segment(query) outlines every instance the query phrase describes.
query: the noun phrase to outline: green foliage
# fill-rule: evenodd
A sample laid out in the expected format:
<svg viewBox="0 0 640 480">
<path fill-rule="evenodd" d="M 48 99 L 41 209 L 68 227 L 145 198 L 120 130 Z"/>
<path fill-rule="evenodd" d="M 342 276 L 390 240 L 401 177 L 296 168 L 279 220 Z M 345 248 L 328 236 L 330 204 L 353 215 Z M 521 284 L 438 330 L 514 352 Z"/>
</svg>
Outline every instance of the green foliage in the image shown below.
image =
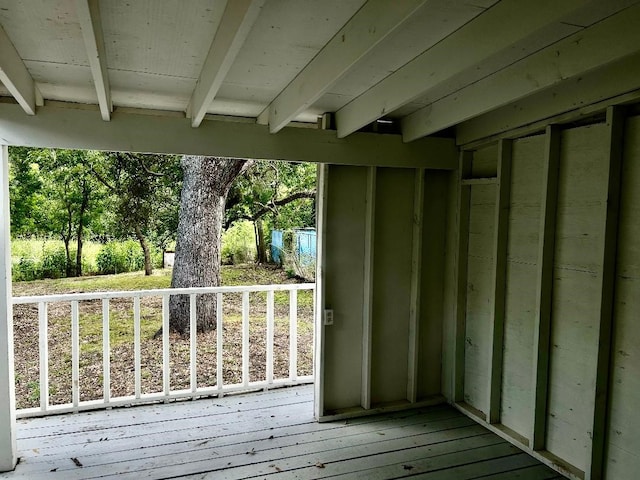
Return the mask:
<svg viewBox="0 0 640 480">
<path fill-rule="evenodd" d="M 41 269 L 41 278 L 63 278 L 66 274 L 67 261 L 65 249 L 61 247 L 45 251 L 42 258 Z"/>
<path fill-rule="evenodd" d="M 248 221 L 241 221 L 235 223 L 222 234 L 222 264 L 235 264 L 246 263 L 254 260 L 256 256 L 256 247 L 254 239 L 254 231 L 252 223 Z"/>
<path fill-rule="evenodd" d="M 104 245 L 98 254 L 96 260 L 97 269 L 100 274 L 113 274 L 140 270 L 144 268 L 144 257 L 142 249 L 138 243 L 132 240 L 128 240 L 123 242 L 110 242 Z"/>
</svg>

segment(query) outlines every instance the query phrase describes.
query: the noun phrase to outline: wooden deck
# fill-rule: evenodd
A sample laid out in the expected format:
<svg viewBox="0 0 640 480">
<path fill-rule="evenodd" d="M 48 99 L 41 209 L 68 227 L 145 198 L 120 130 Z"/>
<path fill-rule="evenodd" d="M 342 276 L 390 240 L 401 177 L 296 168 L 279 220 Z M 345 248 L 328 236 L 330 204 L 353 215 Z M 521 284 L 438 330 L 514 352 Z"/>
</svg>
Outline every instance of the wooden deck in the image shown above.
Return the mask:
<svg viewBox="0 0 640 480">
<path fill-rule="evenodd" d="M 80 479 L 99 478 L 140 479 L 147 478 L 234 479 L 275 477 L 279 478 L 312 479 L 340 476 L 344 478 L 385 479 L 412 477 L 443 480 L 482 479 L 558 479 L 562 477 L 448 406 L 442 406 L 329 423 L 316 423 L 312 417 L 313 391 L 310 385 L 254 394 L 117 409 L 90 413 L 70 414 L 18 421 L 18 445 L 21 461 L 14 472 L 0 474 L 0 479 Z"/>
</svg>

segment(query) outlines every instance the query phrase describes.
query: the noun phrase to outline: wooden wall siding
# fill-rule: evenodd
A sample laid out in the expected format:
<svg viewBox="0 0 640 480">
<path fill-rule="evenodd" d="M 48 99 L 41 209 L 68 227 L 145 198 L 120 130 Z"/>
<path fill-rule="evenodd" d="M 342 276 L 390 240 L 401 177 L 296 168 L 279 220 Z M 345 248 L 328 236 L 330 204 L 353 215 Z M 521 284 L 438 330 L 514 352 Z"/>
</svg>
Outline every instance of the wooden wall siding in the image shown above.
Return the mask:
<svg viewBox="0 0 640 480">
<path fill-rule="evenodd" d="M 377 168 L 375 211 L 372 318 L 371 405 L 382 404 L 405 399 L 407 394 L 409 330 L 414 194 L 414 184 L 415 172 L 411 169 Z"/>
<path fill-rule="evenodd" d="M 532 401 L 533 380 L 532 376 L 534 331 L 536 307 L 536 278 L 539 237 L 540 208 L 542 179 L 542 164 L 544 159 L 545 139 L 544 135 L 514 140 L 512 151 L 511 191 L 507 256 L 503 366 L 501 414 L 501 423 L 526 438 L 531 435 Z"/>
<path fill-rule="evenodd" d="M 493 259 L 496 191 L 496 185 L 475 185 L 471 187 L 467 271 L 467 303 L 465 337 L 465 358 L 464 401 L 486 415 L 489 407 L 489 373 L 492 347 L 491 336 L 493 285 L 494 257 Z"/>
<path fill-rule="evenodd" d="M 330 411 L 359 406 L 361 401 L 361 390 L 363 294 L 364 251 L 365 233 L 365 204 L 367 169 L 359 167 L 331 166 L 328 171 L 327 186 L 326 212 L 325 283 L 325 308 L 334 309 L 334 325 L 325 327 L 324 380 L 324 403 L 325 411 Z"/>
<path fill-rule="evenodd" d="M 471 175 L 474 178 L 482 178 L 495 177 L 497 174 L 497 167 L 498 145 L 497 143 L 474 151 Z"/>
<path fill-rule="evenodd" d="M 584 471 L 589 462 L 594 404 L 601 286 L 598 280 L 602 267 L 601 263 L 604 238 L 603 228 L 606 209 L 606 185 L 604 181 L 607 177 L 606 125 L 601 124 L 564 131 L 562 135 L 557 209 L 552 313 L 546 450 Z"/>
<path fill-rule="evenodd" d="M 638 410 L 640 399 L 640 226 L 640 117 L 627 118 L 621 196 L 618 253 L 615 289 L 615 317 L 609 403 L 609 425 L 607 438 L 608 442 L 606 450 L 605 478 L 612 480 L 619 479 L 636 478 L 640 469 L 640 417 Z"/>
<path fill-rule="evenodd" d="M 423 399 L 441 392 L 443 343 L 443 305 L 445 262 L 445 256 L 441 253 L 446 250 L 445 234 L 447 211 L 448 181 L 451 174 L 447 172 L 428 171 L 425 180 L 423 206 L 423 226 L 421 283 L 419 331 L 418 399 Z"/>
<path fill-rule="evenodd" d="M 324 326 L 324 342 L 323 409 L 317 415 L 322 419 L 361 415 L 382 408 L 402 408 L 441 401 L 442 326 L 445 229 L 451 173 L 419 169 L 330 166 L 327 176 L 325 247 L 324 308 L 334 310 L 334 325 Z"/>
</svg>

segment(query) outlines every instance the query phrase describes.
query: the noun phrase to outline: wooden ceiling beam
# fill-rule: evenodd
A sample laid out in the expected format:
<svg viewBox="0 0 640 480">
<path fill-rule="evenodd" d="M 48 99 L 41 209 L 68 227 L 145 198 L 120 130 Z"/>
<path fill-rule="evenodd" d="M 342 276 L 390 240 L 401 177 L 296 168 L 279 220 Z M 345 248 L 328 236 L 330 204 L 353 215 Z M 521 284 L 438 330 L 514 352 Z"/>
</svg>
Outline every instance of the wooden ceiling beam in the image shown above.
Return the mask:
<svg viewBox="0 0 640 480">
<path fill-rule="evenodd" d="M 107 68 L 106 56 L 99 5 L 97 0 L 76 0 L 76 10 L 84 41 L 90 68 L 95 87 L 102 118 L 105 121 L 110 121 L 112 109 L 113 111 Z"/>
<path fill-rule="evenodd" d="M 205 61 L 195 88 L 191 96 L 187 110 L 187 114 L 191 119 L 192 128 L 199 127 L 210 106 L 232 65 L 234 60 L 249 34 L 255 22 L 264 3 L 264 0 L 228 0 L 224 12 Z"/>
<path fill-rule="evenodd" d="M 276 133 L 322 96 L 361 59 L 394 31 L 424 4 L 427 0 L 397 0 L 393 2 L 386 0 L 369 0 L 332 38 L 294 79 L 273 101 L 267 108 L 269 121 L 270 131 Z"/>
<path fill-rule="evenodd" d="M 32 77 L 10 39 L 0 24 L 0 80 L 23 109 L 28 115 L 35 115 L 36 111 L 36 105 L 41 97 L 39 92 Z"/>
<path fill-rule="evenodd" d="M 535 2 L 522 2 L 518 0 L 503 0 L 490 8 L 390 75 L 336 112 L 338 136 L 342 138 L 437 88 L 452 78 L 481 63 L 493 56 L 512 47 L 512 45 L 527 38 L 585 4 L 589 0 L 569 0 L 561 2 L 550 0 Z"/>
<path fill-rule="evenodd" d="M 404 118 L 402 122 L 403 141 L 411 141 L 465 121 L 498 108 L 509 104 L 573 78 L 580 78 L 598 69 L 622 60 L 640 51 L 640 29 L 636 28 L 640 20 L 640 5 L 636 5 L 604 20 L 512 65 L 430 105 Z"/>
</svg>

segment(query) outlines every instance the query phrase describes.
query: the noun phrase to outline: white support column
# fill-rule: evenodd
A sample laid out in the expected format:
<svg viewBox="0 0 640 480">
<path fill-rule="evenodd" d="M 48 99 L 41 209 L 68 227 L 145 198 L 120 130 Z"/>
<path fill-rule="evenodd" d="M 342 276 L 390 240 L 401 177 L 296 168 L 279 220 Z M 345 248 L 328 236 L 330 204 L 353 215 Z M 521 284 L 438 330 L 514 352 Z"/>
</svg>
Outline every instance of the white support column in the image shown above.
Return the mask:
<svg viewBox="0 0 640 480">
<path fill-rule="evenodd" d="M 0 459 L 0 471 L 10 471 L 15 467 L 17 460 L 16 430 L 15 419 L 14 354 L 13 347 L 13 322 L 11 298 L 11 265 L 9 207 L 9 196 L 8 147 L 4 144 L 0 149 L 0 406 Z"/>
<path fill-rule="evenodd" d="M 325 305 L 324 285 L 325 275 L 325 265 L 326 225 L 329 165 L 325 164 L 319 164 L 317 170 L 317 192 L 316 196 L 317 224 L 316 286 L 315 295 L 314 358 L 314 416 L 318 421 L 324 414 L 324 358 L 325 352 L 323 316 Z"/>
</svg>

